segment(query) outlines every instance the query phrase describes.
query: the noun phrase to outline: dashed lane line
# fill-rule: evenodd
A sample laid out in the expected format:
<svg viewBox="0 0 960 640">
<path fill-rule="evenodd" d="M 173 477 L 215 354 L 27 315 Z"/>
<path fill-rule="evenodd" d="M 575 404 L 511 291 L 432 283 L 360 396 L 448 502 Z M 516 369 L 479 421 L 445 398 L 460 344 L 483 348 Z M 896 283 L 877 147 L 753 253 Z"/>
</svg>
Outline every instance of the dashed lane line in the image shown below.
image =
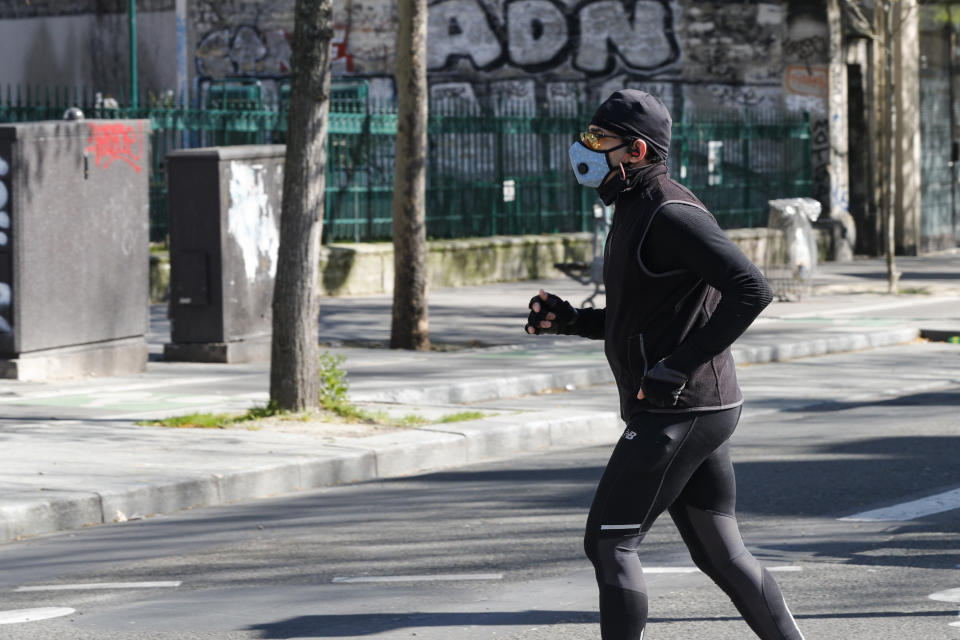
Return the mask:
<svg viewBox="0 0 960 640">
<path fill-rule="evenodd" d="M 839 518 L 840 521 L 863 522 L 907 521 L 960 508 L 960 488 L 915 500 Z"/>
<path fill-rule="evenodd" d="M 928 598 L 937 601 L 953 603 L 960 603 L 960 588 L 956 588 L 952 589 L 949 589 L 929 595 Z M 954 627 L 960 627 L 960 621 L 948 623 L 949 626 Z"/>
<path fill-rule="evenodd" d="M 341 584 L 372 583 L 419 582 L 461 581 L 482 580 L 503 580 L 503 574 L 438 574 L 436 575 L 413 575 L 334 577 L 331 582 Z M 701 572 L 697 567 L 644 567 L 643 572 L 649 574 L 692 574 Z M 775 572 L 798 572 L 803 570 L 802 566 L 790 565 L 784 566 L 767 567 L 768 571 Z"/>
<path fill-rule="evenodd" d="M 960 603 L 960 588 L 955 588 L 938 592 L 930 595 L 929 599 L 946 602 L 956 603 Z"/>
<path fill-rule="evenodd" d="M 381 583 L 404 582 L 428 582 L 451 581 L 494 580 L 501 580 L 504 574 L 440 574 L 436 575 L 414 575 L 380 576 L 334 577 L 332 583 Z"/>
<path fill-rule="evenodd" d="M 7 624 L 14 624 L 38 621 L 43 620 L 70 615 L 76 612 L 75 609 L 63 607 L 47 607 L 43 608 L 38 608 L 0 611 L 0 625 Z"/>
<path fill-rule="evenodd" d="M 648 567 L 644 566 L 642 571 L 646 574 L 689 574 L 700 573 L 700 569 L 696 567 Z M 803 570 L 803 567 L 796 565 L 781 566 L 765 567 L 769 572 L 799 572 Z"/>
<path fill-rule="evenodd" d="M 105 590 L 134 589 L 167 588 L 175 588 L 181 586 L 182 581 L 157 581 L 153 582 L 138 582 L 104 583 L 66 584 L 27 586 L 21 586 L 14 590 L 17 592 L 37 592 L 60 591 Z"/>
</svg>

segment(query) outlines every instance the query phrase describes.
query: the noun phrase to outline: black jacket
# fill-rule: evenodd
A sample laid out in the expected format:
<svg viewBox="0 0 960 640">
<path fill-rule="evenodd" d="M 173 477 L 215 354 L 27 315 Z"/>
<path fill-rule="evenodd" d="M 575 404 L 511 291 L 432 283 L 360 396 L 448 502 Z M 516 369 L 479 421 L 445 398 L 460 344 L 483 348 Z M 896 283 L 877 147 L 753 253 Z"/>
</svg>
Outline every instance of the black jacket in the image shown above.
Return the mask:
<svg viewBox="0 0 960 640">
<path fill-rule="evenodd" d="M 628 422 L 642 412 L 685 412 L 735 407 L 743 401 L 729 347 L 772 300 L 772 293 L 763 276 L 721 229 L 707 209 L 688 189 L 671 179 L 665 165 L 659 164 L 643 168 L 617 198 L 614 219 L 605 244 L 604 274 L 607 308 L 597 310 L 581 309 L 573 333 L 605 341 L 605 352 L 619 388 L 622 417 Z M 688 375 L 688 381 L 675 407 L 661 408 L 636 397 L 644 373 L 663 358 L 665 366 Z"/>
</svg>

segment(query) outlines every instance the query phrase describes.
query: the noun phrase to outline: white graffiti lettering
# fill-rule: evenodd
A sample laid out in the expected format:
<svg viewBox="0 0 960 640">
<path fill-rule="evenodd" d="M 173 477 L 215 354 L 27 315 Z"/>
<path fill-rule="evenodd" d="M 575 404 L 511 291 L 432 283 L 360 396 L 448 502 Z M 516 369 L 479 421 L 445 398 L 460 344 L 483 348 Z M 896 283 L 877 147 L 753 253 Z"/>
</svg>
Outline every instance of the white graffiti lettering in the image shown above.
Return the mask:
<svg viewBox="0 0 960 640">
<path fill-rule="evenodd" d="M 510 61 L 517 66 L 527 66 L 548 63 L 562 51 L 568 39 L 568 27 L 566 17 L 556 6 L 547 0 L 531 0 L 524 2 L 512 2 L 507 8 L 508 42 Z"/>
<path fill-rule="evenodd" d="M 561 0 L 506 0 L 500 4 L 479 0 L 434 0 L 429 8 L 427 65 L 431 71 L 457 71 L 464 62 L 476 70 L 487 71 L 511 67 L 534 73 L 569 67 L 589 76 L 628 72 L 646 74 L 662 70 L 680 59 L 680 47 L 674 32 L 674 14 L 669 0 L 587 0 L 574 6 Z M 263 31 L 256 25 L 241 25 L 205 33 L 195 49 L 195 64 L 198 75 L 213 77 L 240 75 L 268 77 L 290 73 L 290 33 L 277 29 Z M 390 59 L 395 36 L 387 14 L 371 14 L 362 7 L 352 7 L 345 23 L 338 25 L 332 48 L 334 72 L 346 74 L 380 68 Z"/>
<path fill-rule="evenodd" d="M 583 71 L 598 72 L 609 72 L 613 70 L 616 57 L 629 69 L 648 71 L 663 67 L 677 59 L 679 50 L 672 34 L 672 17 L 668 6 L 659 2 L 640 0 L 634 5 L 632 15 L 628 15 L 625 5 L 618 0 L 605 0 L 584 6 L 579 15 L 581 25 L 587 25 L 589 29 L 582 29 L 590 35 L 581 39 L 576 56 L 575 66 Z"/>
<path fill-rule="evenodd" d="M 498 61 L 502 55 L 502 46 L 481 7 L 472 0 L 449 0 L 430 7 L 428 18 L 428 68 L 440 68 L 458 59 L 467 59 L 477 68 L 486 68 Z"/>
<path fill-rule="evenodd" d="M 506 29 L 497 28 L 502 17 L 488 14 L 473 0 L 441 0 L 430 6 L 428 67 L 433 70 L 451 69 L 459 60 L 468 59 L 476 69 L 488 70 L 510 65 L 532 72 L 551 69 L 572 58 L 573 67 L 582 72 L 592 74 L 614 72 L 618 66 L 625 70 L 650 72 L 670 65 L 679 58 L 679 46 L 674 35 L 672 10 L 666 0 L 639 0 L 632 4 L 632 10 L 621 0 L 601 0 L 584 4 L 574 12 L 552 0 L 515 0 L 507 4 L 505 11 Z"/>
</svg>

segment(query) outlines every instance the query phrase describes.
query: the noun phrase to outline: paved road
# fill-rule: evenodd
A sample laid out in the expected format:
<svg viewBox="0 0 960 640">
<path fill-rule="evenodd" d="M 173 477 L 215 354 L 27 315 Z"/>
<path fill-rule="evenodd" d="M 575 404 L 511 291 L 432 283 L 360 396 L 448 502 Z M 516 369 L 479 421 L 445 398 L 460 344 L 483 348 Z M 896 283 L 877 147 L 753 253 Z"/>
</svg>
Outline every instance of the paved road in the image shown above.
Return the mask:
<svg viewBox="0 0 960 640">
<path fill-rule="evenodd" d="M 553 451 L 424 476 L 335 488 L 304 494 L 26 540 L 0 547 L 0 610 L 68 607 L 76 612 L 50 620 L 0 626 L 0 638 L 32 639 L 197 638 L 347 638 L 504 640 L 598 639 L 593 578 L 579 546 L 586 510 L 610 446 L 574 450 Z M 950 639 L 960 637 L 960 508 L 900 521 L 846 521 L 838 519 L 959 488 L 957 409 L 960 405 L 960 345 L 920 343 L 738 369 L 749 403 L 734 443 L 740 490 L 739 509 L 747 543 L 775 573 L 809 640 L 896 638 Z M 690 568 L 690 562 L 670 522 L 655 524 L 642 549 L 651 593 L 651 638 L 739 640 L 752 636 L 719 590 Z M 615 398 L 612 386 L 487 402 L 477 406 L 500 409 L 550 407 L 608 408 Z M 170 583 L 95 590 L 17 591 L 22 587 L 133 582 Z M 344 582 L 347 577 L 431 576 L 427 581 Z"/>
</svg>

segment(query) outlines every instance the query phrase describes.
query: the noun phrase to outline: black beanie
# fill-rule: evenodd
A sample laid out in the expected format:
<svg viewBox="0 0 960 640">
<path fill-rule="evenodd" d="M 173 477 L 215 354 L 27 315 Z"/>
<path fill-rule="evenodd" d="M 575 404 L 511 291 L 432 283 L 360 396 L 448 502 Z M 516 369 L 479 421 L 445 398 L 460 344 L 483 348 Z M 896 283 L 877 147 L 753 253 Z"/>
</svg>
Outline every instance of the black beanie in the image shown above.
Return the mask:
<svg viewBox="0 0 960 640">
<path fill-rule="evenodd" d="M 626 138 L 643 138 L 664 160 L 668 157 L 671 139 L 672 119 L 665 105 L 656 97 L 643 91 L 633 89 L 617 90 L 599 106 L 591 120 L 591 124 L 606 129 Z"/>
</svg>

